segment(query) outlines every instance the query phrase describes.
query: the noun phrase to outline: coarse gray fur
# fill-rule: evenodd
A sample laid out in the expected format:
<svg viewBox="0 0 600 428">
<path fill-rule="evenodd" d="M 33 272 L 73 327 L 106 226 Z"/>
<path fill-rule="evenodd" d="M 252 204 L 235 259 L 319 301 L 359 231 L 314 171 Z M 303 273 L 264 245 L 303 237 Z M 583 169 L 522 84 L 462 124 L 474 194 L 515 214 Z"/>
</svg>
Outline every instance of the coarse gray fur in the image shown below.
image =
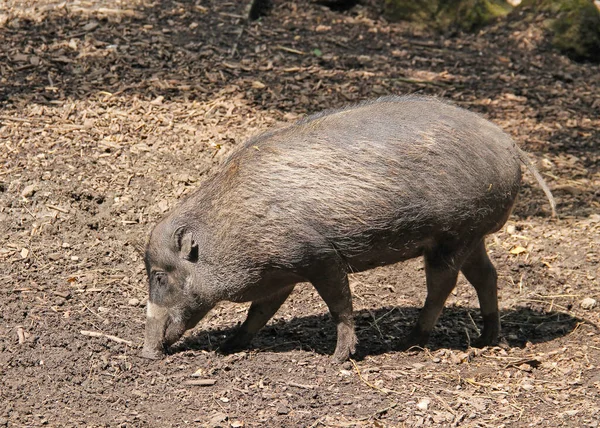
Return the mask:
<svg viewBox="0 0 600 428">
<path fill-rule="evenodd" d="M 227 350 L 243 347 L 272 316 L 299 281 L 310 281 L 327 304 L 339 330 L 335 359 L 342 361 L 354 351 L 356 342 L 347 274 L 424 255 L 429 293 L 423 311 L 406 345 L 424 344 L 461 269 L 477 290 L 484 320 L 483 343 L 494 343 L 499 333 L 495 270 L 487 256 L 483 237 L 500 229 L 508 218 L 520 187 L 522 161 L 534 174 L 554 206 L 550 192 L 524 154 L 500 128 L 476 114 L 432 98 L 391 96 L 343 109 L 323 112 L 302 120 L 289 127 L 259 135 L 242 146 L 207 181 L 154 228 L 146 252 L 146 264 L 150 281 L 150 303 L 166 309 L 164 316 L 154 316 L 149 307 L 144 356 L 157 357 L 220 300 L 253 301 L 248 318 L 239 331 L 222 347 Z"/>
</svg>

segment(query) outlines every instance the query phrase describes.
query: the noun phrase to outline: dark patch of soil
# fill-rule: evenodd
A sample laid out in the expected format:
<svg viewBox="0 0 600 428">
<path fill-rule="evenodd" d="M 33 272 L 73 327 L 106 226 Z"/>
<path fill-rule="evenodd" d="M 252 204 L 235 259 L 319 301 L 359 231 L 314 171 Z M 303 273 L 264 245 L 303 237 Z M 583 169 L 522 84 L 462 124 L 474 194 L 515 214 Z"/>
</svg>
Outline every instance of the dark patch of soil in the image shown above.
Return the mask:
<svg viewBox="0 0 600 428">
<path fill-rule="evenodd" d="M 378 1 L 368 1 L 342 13 L 306 0 L 274 2 L 268 16 L 250 24 L 243 21 L 245 2 L 107 0 L 94 2 L 10 1 L 0 15 L 0 311 L 0 426 L 421 426 L 446 425 L 485 426 L 597 426 L 600 415 L 600 308 L 580 305 L 587 297 L 600 301 L 599 267 L 600 255 L 600 66 L 575 63 L 549 49 L 540 22 L 525 22 L 516 15 L 477 34 L 444 37 L 381 21 Z M 475 293 L 463 278 L 450 298 L 426 351 L 400 352 L 397 343 L 408 330 L 425 298 L 424 272 L 419 260 L 351 276 L 360 345 L 355 361 L 338 366 L 328 361 L 335 345 L 335 331 L 324 304 L 311 286 L 301 284 L 247 351 L 223 357 L 214 350 L 243 318 L 247 305 L 222 303 L 162 361 L 148 361 L 138 357 L 143 338 L 146 281 L 143 263 L 135 248 L 162 214 L 199 185 L 238 143 L 271 126 L 281 126 L 305 114 L 391 93 L 421 93 L 445 97 L 498 123 L 532 154 L 555 195 L 561 220 L 551 219 L 546 198 L 528 174 L 514 216 L 503 230 L 487 240 L 500 277 L 500 303 L 507 346 L 479 349 L 468 347 L 481 325 Z M 81 331 L 99 332 L 130 341 L 131 345 L 85 335 Z M 194 374 L 217 382 L 205 387 L 187 384 Z"/>
</svg>

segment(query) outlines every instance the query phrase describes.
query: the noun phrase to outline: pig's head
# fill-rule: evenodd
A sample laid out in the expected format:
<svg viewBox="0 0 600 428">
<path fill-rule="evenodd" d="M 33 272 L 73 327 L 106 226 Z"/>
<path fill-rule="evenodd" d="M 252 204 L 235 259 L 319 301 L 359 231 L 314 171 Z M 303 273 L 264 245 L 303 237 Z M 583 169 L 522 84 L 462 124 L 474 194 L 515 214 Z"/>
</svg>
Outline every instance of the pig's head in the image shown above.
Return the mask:
<svg viewBox="0 0 600 428">
<path fill-rule="evenodd" d="M 167 219 L 157 225 L 152 232 L 145 254 L 145 263 L 149 281 L 149 293 L 144 344 L 142 356 L 153 359 L 161 358 L 168 347 L 177 341 L 185 331 L 195 326 L 214 305 L 204 294 L 204 279 L 202 264 L 199 259 L 198 229 Z"/>
</svg>

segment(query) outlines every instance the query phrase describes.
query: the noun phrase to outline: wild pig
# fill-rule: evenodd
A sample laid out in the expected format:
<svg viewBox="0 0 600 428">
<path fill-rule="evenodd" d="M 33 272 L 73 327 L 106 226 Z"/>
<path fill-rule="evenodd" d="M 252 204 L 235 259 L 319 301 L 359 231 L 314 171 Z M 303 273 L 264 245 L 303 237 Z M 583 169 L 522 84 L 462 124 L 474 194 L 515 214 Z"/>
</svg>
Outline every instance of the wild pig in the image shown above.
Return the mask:
<svg viewBox="0 0 600 428">
<path fill-rule="evenodd" d="M 487 254 L 483 237 L 500 229 L 507 220 L 521 185 L 521 162 L 529 167 L 555 207 L 551 194 L 522 151 L 499 127 L 471 112 L 432 98 L 392 96 L 338 110 L 328 111 L 308 117 L 291 126 L 257 136 L 238 149 L 202 187 L 186 199 L 154 228 L 144 255 L 149 281 L 149 296 L 143 356 L 156 359 L 188 329 L 193 328 L 218 301 L 252 302 L 247 318 L 239 330 L 220 347 L 226 351 L 243 348 L 277 311 L 298 282 L 310 281 L 326 303 L 338 330 L 334 360 L 345 361 L 357 346 L 348 274 L 421 256 L 425 260 L 427 297 L 416 325 L 404 342 L 404 346 L 425 345 L 460 270 L 477 290 L 484 327 L 478 345 L 492 344 L 497 340 L 500 329 L 497 298 L 497 274 Z"/>
</svg>

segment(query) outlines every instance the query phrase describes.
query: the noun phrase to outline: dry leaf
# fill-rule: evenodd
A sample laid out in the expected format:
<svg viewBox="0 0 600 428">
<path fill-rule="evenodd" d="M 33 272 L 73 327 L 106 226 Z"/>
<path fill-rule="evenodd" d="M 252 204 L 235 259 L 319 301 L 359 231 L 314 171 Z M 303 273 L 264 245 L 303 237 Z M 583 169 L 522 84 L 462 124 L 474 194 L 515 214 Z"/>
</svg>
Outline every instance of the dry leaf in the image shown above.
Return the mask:
<svg viewBox="0 0 600 428">
<path fill-rule="evenodd" d="M 527 250 L 523 247 L 519 245 L 516 246 L 510 250 L 510 253 L 513 254 L 518 255 L 522 253 L 527 252 Z"/>
</svg>

